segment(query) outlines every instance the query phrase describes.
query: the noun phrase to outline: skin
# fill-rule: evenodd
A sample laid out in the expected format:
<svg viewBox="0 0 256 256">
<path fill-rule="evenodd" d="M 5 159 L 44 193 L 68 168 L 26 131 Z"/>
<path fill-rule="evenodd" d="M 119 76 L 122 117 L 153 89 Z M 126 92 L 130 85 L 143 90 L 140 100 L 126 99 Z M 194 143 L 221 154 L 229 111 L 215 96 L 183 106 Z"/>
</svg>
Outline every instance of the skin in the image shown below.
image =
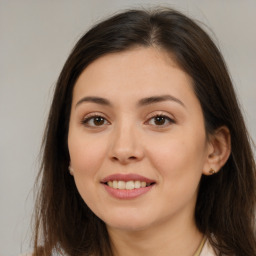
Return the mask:
<svg viewBox="0 0 256 256">
<path fill-rule="evenodd" d="M 88 66 L 81 74 L 74 87 L 68 138 L 68 144 L 74 179 L 79 192 L 85 202 L 97 216 L 105 222 L 111 239 L 115 255 L 176 255 L 191 256 L 197 249 L 203 236 L 197 229 L 194 218 L 194 214 L 199 182 L 202 174 L 208 174 L 211 167 L 217 171 L 224 163 L 228 153 L 223 156 L 222 146 L 228 141 L 228 132 L 224 129 L 216 133 L 215 139 L 207 140 L 201 106 L 193 90 L 191 78 L 177 66 L 169 54 L 162 50 L 152 47 L 146 48 L 138 47 L 119 53 L 109 54 L 99 58 Z M 106 176 L 118 173 L 125 174 L 133 173 L 141 175 L 155 181 L 154 185 L 150 191 L 136 198 L 127 200 L 114 198 L 106 190 L 101 182 Z M 171 95 L 172 99 L 165 100 L 148 104 L 138 104 L 142 99 L 164 95 Z M 111 105 L 102 104 L 98 102 L 83 101 L 83 97 L 98 97 L 106 99 Z M 161 124 L 154 118 L 157 114 L 163 116 Z M 95 124 L 94 115 L 102 117 L 100 122 Z"/>
</svg>

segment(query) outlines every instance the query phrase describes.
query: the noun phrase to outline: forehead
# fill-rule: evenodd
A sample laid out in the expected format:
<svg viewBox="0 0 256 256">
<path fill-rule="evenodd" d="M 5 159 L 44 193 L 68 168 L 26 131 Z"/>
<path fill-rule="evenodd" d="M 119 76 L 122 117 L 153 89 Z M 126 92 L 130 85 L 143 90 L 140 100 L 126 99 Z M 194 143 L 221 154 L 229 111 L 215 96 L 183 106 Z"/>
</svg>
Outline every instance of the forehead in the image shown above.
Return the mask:
<svg viewBox="0 0 256 256">
<path fill-rule="evenodd" d="M 149 94 L 155 94 L 157 89 L 159 94 L 164 94 L 169 91 L 179 96 L 179 94 L 188 92 L 193 93 L 192 80 L 189 75 L 182 70 L 177 64 L 171 54 L 161 49 L 150 47 L 146 48 L 142 47 L 135 48 L 118 53 L 113 53 L 105 55 L 97 59 L 93 62 L 82 72 L 77 81 L 74 88 L 74 98 L 84 94 L 100 94 L 103 96 L 111 96 L 115 93 L 130 95 L 134 96 L 141 94 Z"/>
</svg>

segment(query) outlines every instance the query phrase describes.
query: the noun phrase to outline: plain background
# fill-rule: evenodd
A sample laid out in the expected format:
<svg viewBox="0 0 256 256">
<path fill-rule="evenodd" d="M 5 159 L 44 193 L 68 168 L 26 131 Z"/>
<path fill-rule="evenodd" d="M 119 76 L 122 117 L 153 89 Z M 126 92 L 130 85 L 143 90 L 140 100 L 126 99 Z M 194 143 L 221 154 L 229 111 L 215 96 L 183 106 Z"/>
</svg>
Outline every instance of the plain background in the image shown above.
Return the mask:
<svg viewBox="0 0 256 256">
<path fill-rule="evenodd" d="M 256 140 L 256 103 L 256 81 L 255 77 L 256 69 L 256 0 L 250 0 L 182 0 L 170 1 L 86 0 L 44 0 L 39 1 L 31 0 L 0 0 L 0 167 L 0 256 L 13 256 L 23 252 L 30 251 L 29 244 L 31 235 L 30 222 L 33 205 L 33 185 L 38 170 L 40 145 L 54 86 L 60 71 L 71 49 L 82 34 L 96 22 L 122 9 L 134 7 L 150 7 L 158 4 L 175 8 L 182 11 L 186 14 L 199 20 L 211 28 L 210 33 L 221 50 L 226 60 L 239 98 L 243 109 L 248 127 L 254 140 Z"/>
</svg>

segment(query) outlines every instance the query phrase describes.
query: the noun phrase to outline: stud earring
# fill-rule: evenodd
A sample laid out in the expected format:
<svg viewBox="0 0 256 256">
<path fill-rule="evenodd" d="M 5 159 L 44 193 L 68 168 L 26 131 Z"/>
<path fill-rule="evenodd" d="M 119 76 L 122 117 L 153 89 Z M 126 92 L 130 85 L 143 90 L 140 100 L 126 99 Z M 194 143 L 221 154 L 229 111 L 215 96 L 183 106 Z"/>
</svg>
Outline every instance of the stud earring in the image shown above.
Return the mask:
<svg viewBox="0 0 256 256">
<path fill-rule="evenodd" d="M 211 168 L 209 171 L 209 174 L 212 175 L 216 173 L 214 169 Z"/>
<path fill-rule="evenodd" d="M 72 167 L 70 166 L 68 168 L 71 176 L 72 174 L 72 177 L 74 172 Z"/>
</svg>

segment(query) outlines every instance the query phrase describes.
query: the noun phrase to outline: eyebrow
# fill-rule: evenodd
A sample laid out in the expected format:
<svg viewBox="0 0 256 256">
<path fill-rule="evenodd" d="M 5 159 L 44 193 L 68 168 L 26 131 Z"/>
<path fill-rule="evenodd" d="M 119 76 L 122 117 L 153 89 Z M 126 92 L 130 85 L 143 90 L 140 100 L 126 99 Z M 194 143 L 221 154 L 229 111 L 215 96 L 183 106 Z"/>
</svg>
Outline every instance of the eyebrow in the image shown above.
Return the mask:
<svg viewBox="0 0 256 256">
<path fill-rule="evenodd" d="M 175 97 L 170 95 L 163 95 L 159 96 L 154 96 L 146 98 L 144 98 L 140 100 L 139 99 L 138 106 L 143 106 L 152 104 L 161 102 L 166 101 L 173 101 L 179 104 L 184 107 L 185 107 L 185 105 L 182 101 Z"/>
<path fill-rule="evenodd" d="M 157 103 L 165 101 L 172 101 L 177 103 L 184 107 L 185 107 L 185 105 L 182 101 L 175 97 L 170 95 L 163 95 L 159 96 L 153 96 L 141 99 L 138 101 L 137 105 L 140 107 Z M 91 96 L 86 96 L 88 97 L 84 97 L 78 101 L 75 107 L 76 107 L 84 102 L 90 102 L 95 103 L 101 105 L 108 106 L 112 106 L 112 105 L 109 100 L 106 99 L 101 97 Z"/>
<path fill-rule="evenodd" d="M 107 106 L 111 106 L 112 105 L 109 100 L 108 100 L 104 98 L 92 96 L 87 96 L 89 97 L 84 97 L 78 101 L 75 107 L 76 107 L 82 103 L 85 102 L 90 102 L 98 104 Z"/>
</svg>

